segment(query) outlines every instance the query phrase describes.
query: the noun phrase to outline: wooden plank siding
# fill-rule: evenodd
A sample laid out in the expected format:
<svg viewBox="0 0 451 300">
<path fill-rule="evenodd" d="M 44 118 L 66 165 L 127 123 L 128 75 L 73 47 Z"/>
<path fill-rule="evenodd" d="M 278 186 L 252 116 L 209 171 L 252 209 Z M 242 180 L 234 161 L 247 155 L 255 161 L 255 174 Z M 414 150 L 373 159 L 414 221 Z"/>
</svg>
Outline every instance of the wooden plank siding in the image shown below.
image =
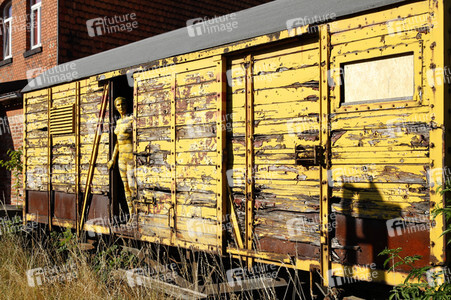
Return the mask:
<svg viewBox="0 0 451 300">
<path fill-rule="evenodd" d="M 304 251 L 309 246 L 319 247 L 319 233 L 315 225 L 308 224 L 305 228 L 297 227 L 302 219 L 313 219 L 319 221 L 319 166 L 306 167 L 296 164 L 296 146 L 311 147 L 319 144 L 319 56 L 317 40 L 313 39 L 292 45 L 266 51 L 252 53 L 253 65 L 248 67 L 242 56 L 230 60 L 229 69 L 228 116 L 229 121 L 227 125 L 228 131 L 228 177 L 242 233 L 244 232 L 245 200 L 245 96 L 247 90 L 244 77 L 246 68 L 252 68 L 254 103 L 254 134 L 253 138 L 254 160 L 254 188 L 255 194 L 254 215 L 254 248 L 260 251 L 288 254 L 306 258 L 319 258 L 319 249 Z"/>
<path fill-rule="evenodd" d="M 217 207 L 222 207 L 222 200 L 218 200 L 217 189 L 217 182 L 221 176 L 221 168 L 218 169 L 217 123 L 219 113 L 217 109 L 221 87 L 219 65 L 212 59 L 193 63 L 188 66 L 181 65 L 168 69 L 166 73 L 151 71 L 143 72 L 135 75 L 138 93 L 135 102 L 137 109 L 137 137 L 136 176 L 138 183 L 139 202 L 138 207 L 140 226 L 139 230 L 142 235 L 150 237 L 155 236 L 165 243 L 173 246 L 175 240 L 179 243 L 190 243 L 217 251 L 222 248 L 222 239 L 218 239 L 217 229 L 223 220 L 218 220 Z"/>
</svg>

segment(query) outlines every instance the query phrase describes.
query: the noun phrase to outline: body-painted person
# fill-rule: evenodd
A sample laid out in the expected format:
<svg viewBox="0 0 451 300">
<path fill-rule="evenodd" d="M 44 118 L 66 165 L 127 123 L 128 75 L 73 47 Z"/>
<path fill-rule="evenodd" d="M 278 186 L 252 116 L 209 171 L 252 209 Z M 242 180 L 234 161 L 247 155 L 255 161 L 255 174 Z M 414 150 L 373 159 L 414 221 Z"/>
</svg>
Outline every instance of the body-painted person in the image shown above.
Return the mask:
<svg viewBox="0 0 451 300">
<path fill-rule="evenodd" d="M 133 146 L 132 142 L 133 126 L 133 117 L 127 114 L 127 103 L 125 97 L 117 97 L 114 102 L 115 106 L 121 117 L 117 122 L 114 132 L 117 137 L 117 141 L 114 150 L 112 158 L 108 163 L 108 169 L 111 169 L 115 164 L 117 156 L 119 155 L 118 161 L 120 174 L 124 187 L 126 199 L 129 210 L 130 218 L 133 219 L 135 213 L 133 203 L 135 185 L 133 155 Z"/>
</svg>

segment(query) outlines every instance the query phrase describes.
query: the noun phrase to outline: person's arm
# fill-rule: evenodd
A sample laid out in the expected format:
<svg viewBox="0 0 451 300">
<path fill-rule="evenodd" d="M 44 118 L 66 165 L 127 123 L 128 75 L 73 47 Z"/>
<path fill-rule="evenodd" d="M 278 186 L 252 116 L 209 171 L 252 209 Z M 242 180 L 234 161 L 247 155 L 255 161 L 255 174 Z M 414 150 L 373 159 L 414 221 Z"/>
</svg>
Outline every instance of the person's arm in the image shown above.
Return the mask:
<svg viewBox="0 0 451 300">
<path fill-rule="evenodd" d="M 110 168 L 114 167 L 117 157 L 119 151 L 118 146 L 118 142 L 116 142 L 113 153 L 112 159 L 107 163 L 108 169 L 112 169 Z"/>
</svg>

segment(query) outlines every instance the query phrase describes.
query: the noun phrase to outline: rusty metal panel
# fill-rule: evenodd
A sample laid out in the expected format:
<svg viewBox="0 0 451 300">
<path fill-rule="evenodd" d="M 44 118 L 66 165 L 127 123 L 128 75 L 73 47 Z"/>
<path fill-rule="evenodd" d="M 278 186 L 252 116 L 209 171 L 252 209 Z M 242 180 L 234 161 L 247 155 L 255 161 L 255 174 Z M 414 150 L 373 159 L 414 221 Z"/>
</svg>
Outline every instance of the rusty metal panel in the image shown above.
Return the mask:
<svg viewBox="0 0 451 300">
<path fill-rule="evenodd" d="M 86 222 L 93 219 L 100 219 L 104 220 L 105 223 L 101 223 L 104 224 L 108 224 L 108 220 L 110 219 L 110 201 L 108 197 L 108 196 L 94 194 L 90 203 L 89 211 L 87 217 Z"/>
<path fill-rule="evenodd" d="M 49 208 L 48 203 L 49 205 L 48 192 L 46 191 L 26 191 L 27 195 L 26 200 L 27 198 L 27 209 L 26 214 L 30 215 L 34 215 L 38 217 L 38 222 L 48 224 L 48 216 Z"/>
<path fill-rule="evenodd" d="M 387 257 L 377 255 L 387 247 L 391 249 L 395 249 L 399 247 L 403 248 L 402 256 L 413 255 L 421 255 L 422 259 L 416 265 L 427 265 L 429 261 L 430 250 L 429 245 L 430 237 L 429 239 L 430 231 L 427 219 L 423 218 L 423 223 L 419 222 L 421 219 L 416 219 L 418 223 L 405 224 L 400 220 L 388 221 L 379 219 L 361 218 L 340 214 L 336 214 L 335 221 L 335 237 L 332 248 L 335 253 L 336 261 L 348 265 L 370 265 L 375 262 L 378 269 L 384 269 L 383 263 Z M 410 267 L 406 266 L 400 266 L 396 268 L 405 271 L 409 271 Z"/>
<path fill-rule="evenodd" d="M 69 194 L 61 192 L 54 192 L 54 204 L 53 213 L 54 213 L 53 217 L 60 219 L 71 220 L 75 221 L 76 217 L 76 204 L 77 200 L 75 194 Z"/>
<path fill-rule="evenodd" d="M 283 254 L 287 254 L 293 257 L 297 257 L 302 258 L 315 260 L 319 261 L 320 257 L 320 247 L 312 244 L 306 243 L 298 243 L 287 240 L 284 240 L 267 237 L 259 239 L 259 251 L 272 253 Z"/>
</svg>

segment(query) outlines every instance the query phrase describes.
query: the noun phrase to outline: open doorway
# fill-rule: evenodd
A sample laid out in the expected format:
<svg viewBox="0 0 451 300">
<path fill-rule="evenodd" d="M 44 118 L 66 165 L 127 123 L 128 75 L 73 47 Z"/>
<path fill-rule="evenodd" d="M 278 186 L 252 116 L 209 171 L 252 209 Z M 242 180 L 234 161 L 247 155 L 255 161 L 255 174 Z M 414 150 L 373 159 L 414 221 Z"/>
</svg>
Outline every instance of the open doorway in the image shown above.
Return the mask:
<svg viewBox="0 0 451 300">
<path fill-rule="evenodd" d="M 114 131 L 121 116 L 117 110 L 114 101 L 119 97 L 123 97 L 126 99 L 127 115 L 133 115 L 133 86 L 129 86 L 126 75 L 114 78 L 111 82 L 109 104 L 109 114 L 110 118 L 109 129 L 110 159 L 113 157 L 115 144 L 116 146 L 117 137 Z M 129 217 L 129 210 L 127 204 L 124 186 L 119 169 L 119 163 L 117 162 L 118 158 L 116 158 L 116 162 L 109 172 L 110 180 L 110 191 L 111 211 L 111 215 L 114 223 L 125 223 Z"/>
</svg>

